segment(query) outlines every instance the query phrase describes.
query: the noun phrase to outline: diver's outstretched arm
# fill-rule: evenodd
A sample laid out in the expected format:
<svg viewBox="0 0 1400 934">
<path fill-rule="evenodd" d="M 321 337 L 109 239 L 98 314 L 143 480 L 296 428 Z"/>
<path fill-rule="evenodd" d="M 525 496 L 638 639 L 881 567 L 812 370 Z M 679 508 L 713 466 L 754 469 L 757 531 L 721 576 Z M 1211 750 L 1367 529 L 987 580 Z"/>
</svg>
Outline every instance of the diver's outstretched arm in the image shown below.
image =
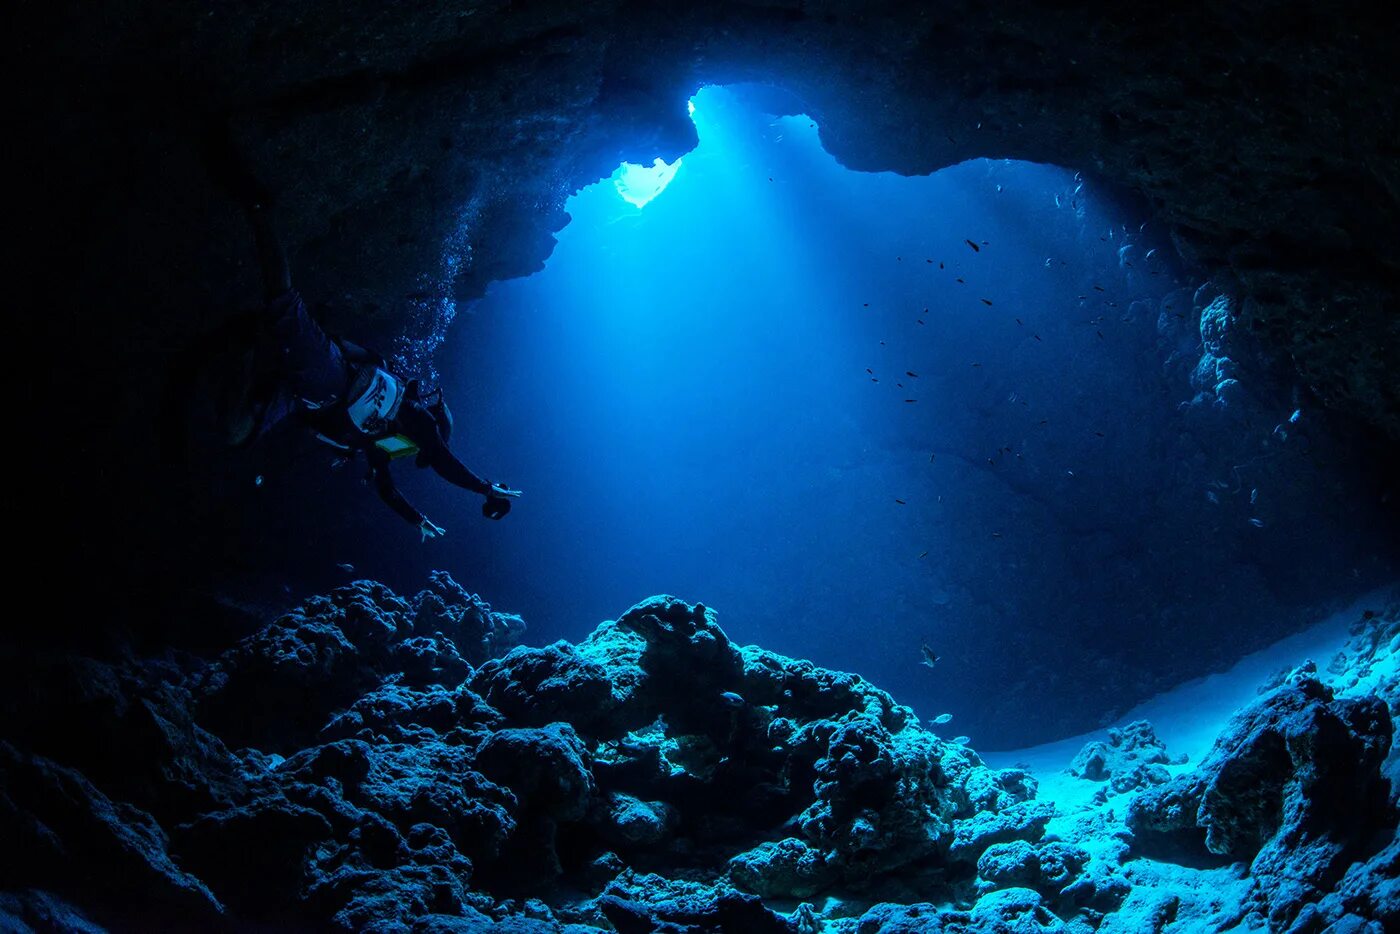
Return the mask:
<svg viewBox="0 0 1400 934">
<path fill-rule="evenodd" d="M 264 202 L 253 202 L 246 208 L 253 231 L 259 265 L 263 280 L 265 298 L 270 301 L 290 291 L 292 287 L 289 268 L 284 250 L 276 234 L 270 215 L 270 208 Z"/>
<path fill-rule="evenodd" d="M 454 485 L 484 496 L 491 494 L 493 489 L 492 484 L 478 476 L 463 464 L 446 445 L 442 444 L 433 448 L 430 452 L 429 464 L 438 475 Z"/>
<path fill-rule="evenodd" d="M 382 500 L 401 517 L 410 524 L 421 528 L 425 518 L 403 495 L 393 483 L 388 459 L 377 457 L 371 454 L 370 459 L 372 477 L 377 491 Z"/>
</svg>

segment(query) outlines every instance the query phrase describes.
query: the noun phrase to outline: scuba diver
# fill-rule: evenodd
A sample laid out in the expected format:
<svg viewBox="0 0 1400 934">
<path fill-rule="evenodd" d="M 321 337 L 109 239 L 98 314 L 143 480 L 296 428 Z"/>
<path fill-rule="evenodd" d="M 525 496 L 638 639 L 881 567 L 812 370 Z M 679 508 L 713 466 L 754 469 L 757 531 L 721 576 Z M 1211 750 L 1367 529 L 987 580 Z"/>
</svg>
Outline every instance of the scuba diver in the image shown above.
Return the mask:
<svg viewBox="0 0 1400 934">
<path fill-rule="evenodd" d="M 292 283 L 285 254 L 275 234 L 265 196 L 243 202 L 252 227 L 265 290 L 265 305 L 253 326 L 254 342 L 251 371 L 239 389 L 226 425 L 226 441 L 235 446 L 251 445 L 287 418 L 294 418 L 339 452 L 337 467 L 363 452 L 377 493 L 396 513 L 419 530 L 423 541 L 442 536 L 446 531 L 417 510 L 395 486 L 389 469 L 393 461 L 413 457 L 418 468 L 430 468 L 450 483 L 484 496 L 483 515 L 496 521 L 504 517 L 521 492 L 484 480 L 460 462 L 448 446 L 454 420 L 440 389 L 425 393 L 417 382 L 394 373 L 380 355 L 326 332 L 313 318 Z"/>
</svg>

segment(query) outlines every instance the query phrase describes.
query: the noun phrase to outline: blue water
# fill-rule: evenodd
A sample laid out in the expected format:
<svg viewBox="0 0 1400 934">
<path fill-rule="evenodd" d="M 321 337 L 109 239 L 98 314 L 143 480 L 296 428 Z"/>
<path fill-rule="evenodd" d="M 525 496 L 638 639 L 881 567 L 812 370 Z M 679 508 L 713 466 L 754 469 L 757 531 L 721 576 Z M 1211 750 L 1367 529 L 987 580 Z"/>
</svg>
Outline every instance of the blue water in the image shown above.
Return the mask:
<svg viewBox="0 0 1400 934">
<path fill-rule="evenodd" d="M 1177 410 L 1193 393 L 1170 355 L 1199 356 L 1187 277 L 1164 260 L 1170 249 L 1140 217 L 1066 168 L 979 159 L 920 178 L 849 172 L 822 149 L 818 126 L 806 116 L 773 117 L 733 91 L 710 88 L 693 99 L 699 142 L 656 197 L 638 208 L 608 178 L 579 192 L 543 272 L 500 284 L 458 320 L 438 359 L 458 421 L 453 447 L 481 474 L 525 491 L 505 522 L 483 522 L 478 501 L 421 472 L 402 471 L 403 490 L 449 533 L 430 557 L 530 623 L 534 641 L 577 637 L 651 593 L 670 592 L 714 606 L 732 637 L 863 674 L 931 717 L 945 708 L 986 731 L 979 746 L 1034 738 L 1085 724 L 1047 711 L 1047 698 L 1072 697 L 1110 717 L 1120 683 L 1149 653 L 1201 652 L 1201 612 L 1275 612 L 1300 547 L 1278 531 L 1304 514 L 1294 498 L 1254 493 L 1254 502 L 1207 500 L 1212 481 L 1239 488 L 1236 450 L 1219 457 Z M 1250 418 L 1271 423 L 1287 417 L 1289 401 L 1260 400 Z M 919 664 L 924 640 L 943 657 L 936 672 Z M 1314 540 L 1350 535 L 1322 524 Z M 1246 646 L 1211 642 L 1223 658 Z"/>
</svg>

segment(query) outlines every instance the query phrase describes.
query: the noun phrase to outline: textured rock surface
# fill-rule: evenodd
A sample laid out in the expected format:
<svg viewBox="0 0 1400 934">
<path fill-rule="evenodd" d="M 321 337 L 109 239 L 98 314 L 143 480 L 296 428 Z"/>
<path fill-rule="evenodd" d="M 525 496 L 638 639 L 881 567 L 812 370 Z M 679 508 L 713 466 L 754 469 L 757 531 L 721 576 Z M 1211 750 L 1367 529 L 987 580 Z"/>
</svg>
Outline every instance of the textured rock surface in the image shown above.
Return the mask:
<svg viewBox="0 0 1400 934">
<path fill-rule="evenodd" d="M 1161 784 L 1126 789 L 1127 827 L 1117 798 L 1071 813 L 1037 797 L 1037 781 L 1022 768 L 990 769 L 972 749 L 927 733 L 910 711 L 861 678 L 729 641 L 711 609 L 669 597 L 649 598 L 577 645 L 517 648 L 474 669 L 447 630 L 478 646 L 481 632 L 522 630 L 441 575 L 411 600 L 365 580 L 309 600 L 212 661 L 128 658 L 116 665 L 78 658 L 46 668 L 55 727 L 17 721 L 0 744 L 0 921 L 16 930 L 148 930 L 180 925 L 388 931 L 641 932 L 952 932 L 958 934 L 1217 930 L 1243 921 L 1275 931 L 1372 930 L 1396 916 L 1396 816 L 1381 769 L 1392 735 L 1385 701 L 1371 695 L 1340 696 L 1304 668 L 1239 715 L 1198 768 Z M 1359 629 L 1341 680 L 1355 690 L 1394 665 L 1388 616 Z M 1109 739 L 1109 758 L 1129 763 L 1166 758 L 1149 726 L 1137 722 Z M 105 707 L 109 743 L 139 745 L 144 759 L 125 768 L 88 748 L 94 726 L 78 714 Z M 1145 845 L 1171 834 L 1236 864 L 1197 870 Z M 403 647 L 425 637 L 453 665 L 426 667 Z M 241 722 L 222 704 L 300 702 L 295 718 L 255 705 Z M 319 686 L 319 695 L 291 694 L 298 677 Z M 469 627 L 443 626 L 471 612 L 480 618 Z M 224 724 L 212 734 L 196 723 L 207 716 Z"/>
<path fill-rule="evenodd" d="M 1355 860 L 1370 857 L 1395 827 L 1395 813 L 1389 801 L 1390 789 L 1379 768 L 1389 752 L 1393 729 L 1388 707 L 1381 698 L 1336 699 L 1331 688 L 1307 674 L 1271 692 L 1235 718 L 1197 770 L 1144 792 L 1129 804 L 1128 826 L 1150 840 L 1153 834 L 1201 833 L 1208 852 L 1249 862 L 1259 901 L 1266 905 L 1271 926 L 1287 927 L 1305 905 L 1315 903 L 1334 887 Z"/>
<path fill-rule="evenodd" d="M 1106 784 L 1102 795 L 1119 794 L 1166 782 L 1170 777 L 1165 765 L 1184 763 L 1185 757 L 1168 757 L 1165 745 L 1156 736 L 1148 721 L 1136 721 L 1121 729 L 1110 729 L 1108 742 L 1093 741 L 1085 745 L 1071 763 L 1070 770 L 1075 776 Z"/>
</svg>

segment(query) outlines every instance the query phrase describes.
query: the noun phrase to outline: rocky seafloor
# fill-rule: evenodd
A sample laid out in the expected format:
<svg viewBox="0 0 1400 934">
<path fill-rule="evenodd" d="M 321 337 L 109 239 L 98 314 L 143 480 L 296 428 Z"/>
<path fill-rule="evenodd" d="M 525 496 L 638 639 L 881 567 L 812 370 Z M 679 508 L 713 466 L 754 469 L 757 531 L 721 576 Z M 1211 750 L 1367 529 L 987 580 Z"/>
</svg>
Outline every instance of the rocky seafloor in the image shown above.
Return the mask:
<svg viewBox="0 0 1400 934">
<path fill-rule="evenodd" d="M 1400 866 L 1392 718 L 1399 695 L 1400 603 L 1358 618 L 1342 655 L 1283 673 L 1230 721 L 1199 765 L 1172 754 L 1143 721 L 1088 744 L 1057 779 L 1094 789 L 1074 804 L 1038 796 L 1039 780 L 1027 768 L 992 768 L 966 743 L 947 740 L 863 678 L 729 641 L 711 609 L 670 597 L 651 597 L 574 645 L 517 646 L 526 628 L 439 573 L 412 599 L 365 580 L 307 600 L 212 660 L 180 653 L 110 659 L 8 653 L 0 704 L 0 930 L 277 930 L 577 932 L 1125 932 L 1250 930 L 1382 933 L 1400 921 Z"/>
</svg>

